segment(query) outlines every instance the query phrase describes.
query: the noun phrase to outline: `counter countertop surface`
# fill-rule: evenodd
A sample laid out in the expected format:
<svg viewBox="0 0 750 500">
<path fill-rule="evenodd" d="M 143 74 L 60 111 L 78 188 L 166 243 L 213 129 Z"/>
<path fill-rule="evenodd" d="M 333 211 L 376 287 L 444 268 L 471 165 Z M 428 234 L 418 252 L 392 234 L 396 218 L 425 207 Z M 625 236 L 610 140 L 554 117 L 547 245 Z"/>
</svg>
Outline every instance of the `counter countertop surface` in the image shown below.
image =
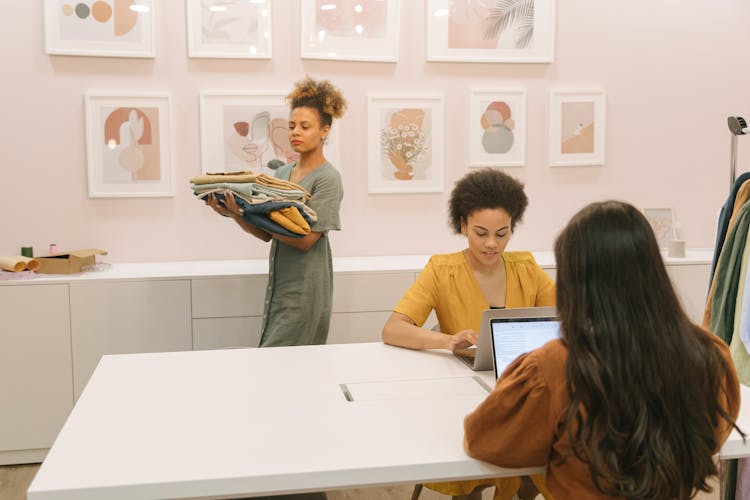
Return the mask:
<svg viewBox="0 0 750 500">
<path fill-rule="evenodd" d="M 126 263 L 115 263 L 106 269 L 69 275 L 36 274 L 32 279 L 0 280 L 0 285 L 67 283 L 106 280 L 175 279 L 255 276 L 265 276 L 268 272 L 268 259 L 249 259 L 247 260 L 215 260 Z M 333 257 L 334 273 L 421 271 L 429 259 L 430 255 L 395 255 L 391 256 Z M 666 265 L 704 265 L 712 262 L 713 249 L 691 249 L 686 252 L 686 258 L 672 258 L 664 255 Z M 549 269 L 555 267 L 553 251 L 532 252 L 541 267 Z"/>
</svg>

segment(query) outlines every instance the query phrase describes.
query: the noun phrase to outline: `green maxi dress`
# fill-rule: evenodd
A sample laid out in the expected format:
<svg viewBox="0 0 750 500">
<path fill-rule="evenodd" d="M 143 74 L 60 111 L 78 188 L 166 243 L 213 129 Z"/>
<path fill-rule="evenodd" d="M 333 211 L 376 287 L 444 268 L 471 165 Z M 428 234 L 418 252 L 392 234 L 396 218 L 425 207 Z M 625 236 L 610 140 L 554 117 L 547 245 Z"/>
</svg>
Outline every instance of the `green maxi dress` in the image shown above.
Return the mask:
<svg viewBox="0 0 750 500">
<path fill-rule="evenodd" d="M 339 208 L 343 197 L 343 189 L 339 173 L 328 161 L 297 182 L 313 196 L 306 204 L 316 212 L 318 219 L 311 227 L 311 231 L 323 233 L 307 253 L 273 239 L 269 257 L 269 281 L 266 293 L 260 347 L 325 344 L 327 339 L 332 309 L 333 275 L 331 249 L 327 235 L 329 230 L 340 230 Z M 288 181 L 294 163 L 277 168 L 275 177 Z"/>
</svg>

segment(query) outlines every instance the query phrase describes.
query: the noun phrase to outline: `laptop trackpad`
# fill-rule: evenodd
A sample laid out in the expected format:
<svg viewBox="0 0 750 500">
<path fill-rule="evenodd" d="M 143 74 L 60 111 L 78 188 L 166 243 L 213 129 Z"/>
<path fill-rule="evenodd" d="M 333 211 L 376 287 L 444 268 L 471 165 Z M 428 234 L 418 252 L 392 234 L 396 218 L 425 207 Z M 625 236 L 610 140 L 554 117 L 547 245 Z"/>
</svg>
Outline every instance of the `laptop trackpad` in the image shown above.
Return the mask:
<svg viewBox="0 0 750 500">
<path fill-rule="evenodd" d="M 364 382 L 341 384 L 341 389 L 348 401 L 400 400 L 419 399 L 429 399 L 462 396 L 478 396 L 485 397 L 488 391 L 486 385 L 477 377 L 454 377 L 446 378 L 415 380 L 385 381 Z"/>
</svg>

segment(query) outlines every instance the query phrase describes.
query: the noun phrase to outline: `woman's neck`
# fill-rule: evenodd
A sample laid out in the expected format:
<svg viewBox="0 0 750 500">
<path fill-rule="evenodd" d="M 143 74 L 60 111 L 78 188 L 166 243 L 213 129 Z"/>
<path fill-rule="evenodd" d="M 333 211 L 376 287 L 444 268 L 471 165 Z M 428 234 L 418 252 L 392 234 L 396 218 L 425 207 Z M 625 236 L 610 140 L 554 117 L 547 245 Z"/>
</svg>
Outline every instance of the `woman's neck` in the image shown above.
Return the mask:
<svg viewBox="0 0 750 500">
<path fill-rule="evenodd" d="M 491 276 L 495 274 L 504 272 L 504 260 L 501 253 L 498 262 L 488 265 L 483 263 L 476 259 L 469 249 L 464 249 L 464 256 L 470 268 L 476 273 L 487 276 Z"/>
<path fill-rule="evenodd" d="M 301 170 L 307 171 L 312 170 L 325 163 L 326 161 L 321 147 L 312 151 L 302 154 L 297 162 L 297 167 Z"/>
</svg>

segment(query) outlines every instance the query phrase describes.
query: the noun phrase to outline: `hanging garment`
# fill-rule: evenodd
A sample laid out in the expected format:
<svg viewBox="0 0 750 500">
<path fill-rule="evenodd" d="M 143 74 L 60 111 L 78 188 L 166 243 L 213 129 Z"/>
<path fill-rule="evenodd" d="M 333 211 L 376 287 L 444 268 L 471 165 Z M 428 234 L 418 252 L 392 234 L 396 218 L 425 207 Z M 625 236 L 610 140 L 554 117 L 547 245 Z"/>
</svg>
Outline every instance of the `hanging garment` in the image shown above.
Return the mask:
<svg viewBox="0 0 750 500">
<path fill-rule="evenodd" d="M 728 212 L 724 212 L 728 215 L 727 222 L 727 228 L 730 233 L 741 209 L 750 198 L 750 180 L 743 182 L 734 198 L 734 202 L 731 214 Z M 711 282 L 704 311 L 703 322 L 704 327 L 710 329 L 712 313 L 716 284 L 716 268 L 711 271 Z M 714 259 L 718 262 L 721 258 L 721 253 L 726 243 L 724 238 L 721 243 L 721 249 L 714 252 Z"/>
<path fill-rule="evenodd" d="M 728 230 L 730 218 L 737 208 L 735 204 L 737 195 L 742 186 L 750 179 L 750 171 L 740 175 L 735 181 L 729 196 L 727 200 L 721 209 L 718 221 L 716 240 L 710 275 L 710 279 L 712 282 L 714 273 L 721 250 Z M 732 207 L 732 212 L 729 212 L 729 207 Z M 744 204 L 743 201 L 740 206 Z"/>
<path fill-rule="evenodd" d="M 737 301 L 737 295 L 740 278 L 741 264 L 750 225 L 750 203 L 746 203 L 740 210 L 733 224 L 730 224 L 729 232 L 723 246 L 714 277 L 714 293 L 708 298 L 712 301 L 707 306 L 708 317 L 710 321 L 710 330 L 723 339 L 727 344 L 731 343 L 734 327 L 734 319 Z"/>
</svg>

